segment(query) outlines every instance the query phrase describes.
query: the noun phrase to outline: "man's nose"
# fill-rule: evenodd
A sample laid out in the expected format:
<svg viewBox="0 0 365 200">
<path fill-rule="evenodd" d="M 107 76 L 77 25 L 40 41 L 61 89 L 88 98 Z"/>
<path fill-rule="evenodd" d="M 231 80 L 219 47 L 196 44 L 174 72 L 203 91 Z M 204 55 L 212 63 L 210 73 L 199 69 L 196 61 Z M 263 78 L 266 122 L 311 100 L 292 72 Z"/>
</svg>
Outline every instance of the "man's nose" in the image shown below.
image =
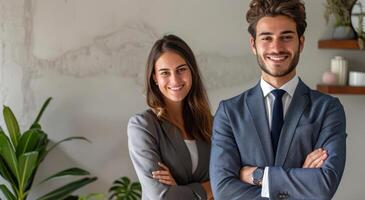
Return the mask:
<svg viewBox="0 0 365 200">
<path fill-rule="evenodd" d="M 282 52 L 284 49 L 284 45 L 283 41 L 281 41 L 278 37 L 276 40 L 275 38 L 271 44 L 271 50 L 276 53 Z"/>
</svg>

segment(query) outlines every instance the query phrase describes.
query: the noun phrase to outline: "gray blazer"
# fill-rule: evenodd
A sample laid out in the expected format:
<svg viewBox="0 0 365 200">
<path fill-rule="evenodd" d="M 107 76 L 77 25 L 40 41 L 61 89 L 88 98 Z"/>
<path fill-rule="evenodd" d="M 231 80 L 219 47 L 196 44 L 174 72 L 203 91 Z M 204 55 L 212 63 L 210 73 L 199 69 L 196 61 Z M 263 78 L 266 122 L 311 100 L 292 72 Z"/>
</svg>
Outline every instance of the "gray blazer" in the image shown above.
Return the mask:
<svg viewBox="0 0 365 200">
<path fill-rule="evenodd" d="M 207 199 L 206 193 L 200 183 L 209 180 L 209 167 L 210 145 L 204 141 L 200 140 L 196 141 L 198 152 L 198 165 L 196 171 L 192 174 L 192 163 L 189 151 L 178 129 L 167 121 L 157 119 L 156 115 L 151 110 L 147 110 L 140 114 L 137 114 L 130 118 L 128 125 L 128 143 L 129 153 L 136 172 L 142 187 L 142 200 L 156 200 L 160 199 L 175 200 L 184 200 Z M 169 169 L 178 186 L 170 186 L 163 184 L 152 178 L 152 171 L 159 170 L 158 162 L 164 163 Z"/>
<path fill-rule="evenodd" d="M 344 170 L 346 157 L 346 121 L 343 108 L 338 99 L 310 89 L 300 80 L 296 89 L 291 103 L 286 114 L 275 158 L 273 152 L 269 128 L 264 105 L 264 98 L 259 84 L 238 96 L 222 102 L 216 112 L 214 120 L 210 169 L 212 189 L 216 200 L 261 200 L 261 187 L 249 185 L 239 180 L 239 174 L 240 168 L 247 165 L 264 167 L 269 165 L 269 181 L 270 199 L 321 200 L 327 200 L 332 198 L 340 182 Z M 308 154 L 319 147 L 326 149 L 328 153 L 328 157 L 321 169 L 303 169 L 302 166 Z"/>
</svg>

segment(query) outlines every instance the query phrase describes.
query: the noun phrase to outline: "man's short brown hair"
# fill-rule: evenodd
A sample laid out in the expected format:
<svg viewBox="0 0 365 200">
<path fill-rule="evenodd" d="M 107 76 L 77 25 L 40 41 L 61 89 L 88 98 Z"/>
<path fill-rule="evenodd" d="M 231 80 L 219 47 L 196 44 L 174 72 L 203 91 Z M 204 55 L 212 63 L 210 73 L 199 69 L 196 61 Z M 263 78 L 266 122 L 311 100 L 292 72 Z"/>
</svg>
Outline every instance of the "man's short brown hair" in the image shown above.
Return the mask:
<svg viewBox="0 0 365 200">
<path fill-rule="evenodd" d="M 246 15 L 246 19 L 249 24 L 248 30 L 252 37 L 256 38 L 256 26 L 258 21 L 263 17 L 274 17 L 279 15 L 283 15 L 288 17 L 294 20 L 296 24 L 297 33 L 300 38 L 304 33 L 307 25 L 306 20 L 306 16 L 304 3 L 300 0 L 252 0 L 250 4 L 250 8 Z"/>
</svg>

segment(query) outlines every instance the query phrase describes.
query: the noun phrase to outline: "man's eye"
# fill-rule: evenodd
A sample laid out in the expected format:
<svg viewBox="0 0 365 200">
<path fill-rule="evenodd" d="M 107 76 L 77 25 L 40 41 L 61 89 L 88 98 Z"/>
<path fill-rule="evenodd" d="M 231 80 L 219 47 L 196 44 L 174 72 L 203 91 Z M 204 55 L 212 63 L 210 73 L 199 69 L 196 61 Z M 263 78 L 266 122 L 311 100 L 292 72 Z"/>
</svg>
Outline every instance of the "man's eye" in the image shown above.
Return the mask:
<svg viewBox="0 0 365 200">
<path fill-rule="evenodd" d="M 282 36 L 283 40 L 290 40 L 294 37 L 290 36 L 283 36 L 283 38 Z"/>
<path fill-rule="evenodd" d="M 266 41 L 271 40 L 271 37 L 264 37 L 260 39 Z"/>
</svg>

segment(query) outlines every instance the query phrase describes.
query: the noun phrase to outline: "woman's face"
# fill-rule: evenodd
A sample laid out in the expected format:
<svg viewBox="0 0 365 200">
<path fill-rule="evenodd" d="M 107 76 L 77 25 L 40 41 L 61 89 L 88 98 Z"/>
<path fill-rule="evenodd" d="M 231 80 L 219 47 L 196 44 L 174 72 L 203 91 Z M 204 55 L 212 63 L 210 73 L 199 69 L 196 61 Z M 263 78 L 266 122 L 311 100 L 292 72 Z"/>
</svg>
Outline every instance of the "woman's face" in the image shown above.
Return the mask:
<svg viewBox="0 0 365 200">
<path fill-rule="evenodd" d="M 191 88 L 192 84 L 192 76 L 190 68 L 186 62 L 181 56 L 176 53 L 172 52 L 165 52 L 158 58 L 155 64 L 153 78 L 162 94 L 164 99 L 165 103 L 182 103 L 182 102 L 189 92 Z"/>
</svg>

